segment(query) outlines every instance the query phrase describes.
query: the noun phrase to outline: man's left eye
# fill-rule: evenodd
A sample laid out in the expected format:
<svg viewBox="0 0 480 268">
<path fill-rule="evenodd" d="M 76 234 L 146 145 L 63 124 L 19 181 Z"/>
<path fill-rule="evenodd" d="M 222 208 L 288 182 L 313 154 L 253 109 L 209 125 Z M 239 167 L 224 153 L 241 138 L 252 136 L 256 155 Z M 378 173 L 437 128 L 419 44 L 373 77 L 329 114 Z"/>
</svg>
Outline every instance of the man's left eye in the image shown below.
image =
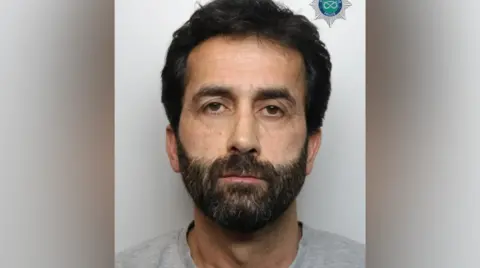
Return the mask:
<svg viewBox="0 0 480 268">
<path fill-rule="evenodd" d="M 267 106 L 263 109 L 265 114 L 268 116 L 279 116 L 283 115 L 283 111 L 278 106 L 270 105 L 268 106 Z"/>
</svg>

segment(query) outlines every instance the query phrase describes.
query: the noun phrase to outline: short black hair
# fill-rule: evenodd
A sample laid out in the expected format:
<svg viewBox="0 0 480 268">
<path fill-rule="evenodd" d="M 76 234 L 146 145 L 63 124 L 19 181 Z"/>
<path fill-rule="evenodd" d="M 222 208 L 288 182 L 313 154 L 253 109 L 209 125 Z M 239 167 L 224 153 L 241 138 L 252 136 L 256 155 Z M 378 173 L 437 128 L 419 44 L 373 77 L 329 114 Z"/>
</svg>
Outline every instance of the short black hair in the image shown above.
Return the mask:
<svg viewBox="0 0 480 268">
<path fill-rule="evenodd" d="M 182 109 L 186 81 L 187 60 L 190 53 L 196 46 L 213 37 L 220 36 L 255 36 L 273 41 L 283 46 L 300 52 L 303 58 L 306 74 L 306 103 L 305 107 L 307 131 L 309 135 L 317 132 L 322 125 L 331 91 L 331 84 L 330 79 L 332 66 L 329 53 L 324 44 L 320 39 L 317 27 L 303 15 L 295 14 L 288 8 L 271 0 L 214 0 L 196 10 L 186 23 L 174 32 L 172 41 L 168 49 L 165 63 L 162 73 L 162 102 L 166 111 L 167 117 L 175 133 L 177 133 Z"/>
</svg>

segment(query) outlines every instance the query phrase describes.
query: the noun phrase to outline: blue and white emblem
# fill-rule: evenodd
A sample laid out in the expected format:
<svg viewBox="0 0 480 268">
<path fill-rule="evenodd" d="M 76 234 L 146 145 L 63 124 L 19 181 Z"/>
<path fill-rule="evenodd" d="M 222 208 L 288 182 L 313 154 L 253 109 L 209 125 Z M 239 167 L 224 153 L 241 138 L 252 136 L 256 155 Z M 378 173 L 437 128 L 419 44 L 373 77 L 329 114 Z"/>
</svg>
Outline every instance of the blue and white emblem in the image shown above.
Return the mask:
<svg viewBox="0 0 480 268">
<path fill-rule="evenodd" d="M 346 19 L 345 10 L 352 5 L 348 0 L 314 0 L 310 5 L 315 11 L 316 15 L 315 19 L 324 19 L 331 28 L 335 20 L 340 19 Z"/>
</svg>

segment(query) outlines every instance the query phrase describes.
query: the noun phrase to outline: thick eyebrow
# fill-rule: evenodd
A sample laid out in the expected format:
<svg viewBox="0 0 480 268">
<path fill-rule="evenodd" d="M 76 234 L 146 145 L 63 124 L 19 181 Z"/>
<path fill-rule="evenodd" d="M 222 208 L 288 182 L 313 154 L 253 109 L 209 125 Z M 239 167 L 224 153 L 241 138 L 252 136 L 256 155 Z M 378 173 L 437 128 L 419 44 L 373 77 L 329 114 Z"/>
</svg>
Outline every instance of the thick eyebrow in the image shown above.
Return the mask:
<svg viewBox="0 0 480 268">
<path fill-rule="evenodd" d="M 227 87 L 223 86 L 205 86 L 200 89 L 192 98 L 193 102 L 198 102 L 201 98 L 206 97 L 222 97 L 230 99 L 233 99 L 234 97 L 232 92 L 232 88 Z"/>
<path fill-rule="evenodd" d="M 256 92 L 255 96 L 255 100 L 262 100 L 279 99 L 283 99 L 287 101 L 292 105 L 295 106 L 296 104 L 295 98 L 291 95 L 290 91 L 286 88 L 281 87 L 277 88 L 261 88 Z"/>
<path fill-rule="evenodd" d="M 275 99 L 283 99 L 287 101 L 292 105 L 295 106 L 296 104 L 295 98 L 293 97 L 288 89 L 283 87 L 272 87 L 268 88 L 259 88 L 255 94 L 254 99 L 256 101 L 268 100 Z M 212 85 L 213 86 L 207 86 L 200 88 L 198 92 L 192 98 L 193 102 L 198 102 L 201 98 L 206 97 L 223 97 L 231 100 L 235 99 L 232 87 Z"/>
</svg>

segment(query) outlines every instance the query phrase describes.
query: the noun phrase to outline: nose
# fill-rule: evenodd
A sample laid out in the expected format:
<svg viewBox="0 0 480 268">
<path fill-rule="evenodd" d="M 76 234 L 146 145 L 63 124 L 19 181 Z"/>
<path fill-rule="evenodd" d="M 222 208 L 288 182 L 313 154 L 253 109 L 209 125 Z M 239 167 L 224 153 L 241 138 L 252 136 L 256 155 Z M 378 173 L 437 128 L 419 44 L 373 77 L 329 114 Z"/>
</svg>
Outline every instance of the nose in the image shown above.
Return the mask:
<svg viewBox="0 0 480 268">
<path fill-rule="evenodd" d="M 234 125 L 230 136 L 228 142 L 228 148 L 230 152 L 239 153 L 249 153 L 258 155 L 260 152 L 260 143 L 259 145 L 257 126 L 255 118 L 253 116 L 242 114 L 244 115 L 237 116 L 236 121 Z"/>
</svg>

